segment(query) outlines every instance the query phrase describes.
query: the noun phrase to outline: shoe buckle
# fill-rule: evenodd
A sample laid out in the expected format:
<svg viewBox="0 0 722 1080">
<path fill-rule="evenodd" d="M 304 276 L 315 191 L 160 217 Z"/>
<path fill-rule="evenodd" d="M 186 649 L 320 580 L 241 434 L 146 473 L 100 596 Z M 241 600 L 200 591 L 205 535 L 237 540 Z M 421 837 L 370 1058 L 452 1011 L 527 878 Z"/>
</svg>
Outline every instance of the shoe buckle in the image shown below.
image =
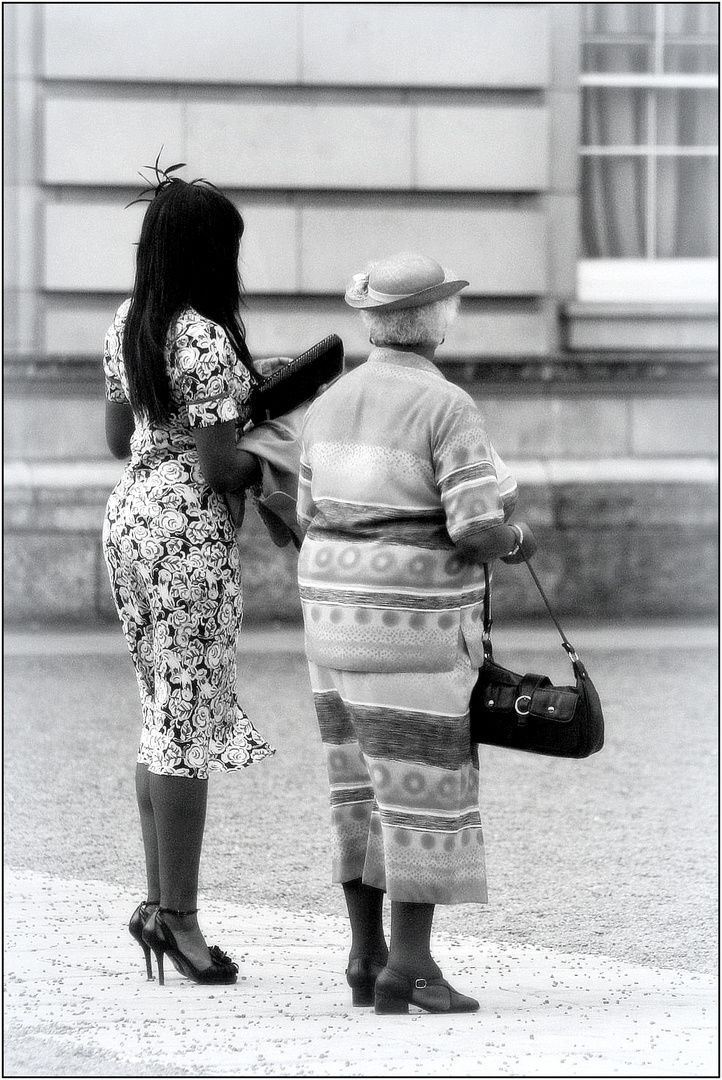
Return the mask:
<svg viewBox="0 0 722 1080">
<path fill-rule="evenodd" d="M 423 989 L 427 987 L 427 982 L 425 978 L 420 978 L 415 980 L 415 989 Z"/>
</svg>

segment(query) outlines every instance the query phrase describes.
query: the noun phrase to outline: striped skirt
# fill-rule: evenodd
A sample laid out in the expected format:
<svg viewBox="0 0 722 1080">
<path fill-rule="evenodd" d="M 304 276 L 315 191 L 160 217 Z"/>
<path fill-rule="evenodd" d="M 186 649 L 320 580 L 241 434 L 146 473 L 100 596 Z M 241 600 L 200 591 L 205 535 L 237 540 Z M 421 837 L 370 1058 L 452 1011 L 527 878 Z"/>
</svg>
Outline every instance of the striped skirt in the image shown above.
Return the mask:
<svg viewBox="0 0 722 1080">
<path fill-rule="evenodd" d="M 308 664 L 329 777 L 333 844 L 333 880 L 340 883 L 361 878 L 365 884 L 387 891 L 390 901 L 443 904 L 487 901 L 484 847 L 478 803 L 479 779 L 477 747 L 470 742 L 468 704 L 477 673 L 462 645 L 454 670 L 440 673 L 365 673 L 341 671 Z"/>
</svg>

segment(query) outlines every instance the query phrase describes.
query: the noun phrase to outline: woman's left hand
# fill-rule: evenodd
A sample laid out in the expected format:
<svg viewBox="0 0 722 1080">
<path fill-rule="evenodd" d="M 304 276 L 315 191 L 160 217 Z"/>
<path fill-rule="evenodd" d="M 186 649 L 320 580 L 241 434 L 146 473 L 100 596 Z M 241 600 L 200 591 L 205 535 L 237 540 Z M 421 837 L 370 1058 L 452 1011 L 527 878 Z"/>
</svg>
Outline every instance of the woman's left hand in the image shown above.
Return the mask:
<svg viewBox="0 0 722 1080">
<path fill-rule="evenodd" d="M 287 357 L 271 357 L 255 361 L 255 366 L 259 374 L 264 378 L 268 377 L 276 371 L 286 366 L 292 362 L 293 358 Z"/>
<path fill-rule="evenodd" d="M 518 544 L 514 551 L 508 555 L 500 557 L 502 561 L 509 564 L 517 564 L 529 560 L 536 552 L 538 547 L 536 539 L 529 525 L 525 523 L 518 523 L 511 526 L 518 535 Z"/>
</svg>

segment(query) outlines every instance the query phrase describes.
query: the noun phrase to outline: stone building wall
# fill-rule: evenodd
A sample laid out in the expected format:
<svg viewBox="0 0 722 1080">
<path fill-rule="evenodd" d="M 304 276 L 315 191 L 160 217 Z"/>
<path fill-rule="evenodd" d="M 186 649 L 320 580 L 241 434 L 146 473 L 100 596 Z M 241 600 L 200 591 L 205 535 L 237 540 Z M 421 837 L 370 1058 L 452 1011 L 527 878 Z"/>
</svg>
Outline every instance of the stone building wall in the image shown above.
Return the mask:
<svg viewBox="0 0 722 1080">
<path fill-rule="evenodd" d="M 357 316 L 341 302 L 345 281 L 370 260 L 403 248 L 423 249 L 470 280 L 458 324 L 439 353 L 440 365 L 478 400 L 498 450 L 519 476 L 522 516 L 532 522 L 544 545 L 537 562 L 561 611 L 580 615 L 711 612 L 716 559 L 716 310 L 703 302 L 678 306 L 582 304 L 577 300 L 579 95 L 579 4 L 14 4 L 5 6 L 6 176 L 6 287 L 4 358 L 5 614 L 13 622 L 105 621 L 114 617 L 98 543 L 104 503 L 121 467 L 106 452 L 103 431 L 102 340 L 114 311 L 133 285 L 133 251 L 143 207 L 124 208 L 142 186 L 137 173 L 163 149 L 162 163 L 188 162 L 184 176 L 207 176 L 235 199 L 247 223 L 242 259 L 249 343 L 255 356 L 297 353 L 331 331 L 343 336 L 350 365 L 362 361 L 367 347 Z M 292 553 L 271 548 L 251 511 L 242 534 L 248 619 L 256 621 L 299 618 Z M 498 575 L 497 608 L 515 614 L 539 609 L 528 575 L 505 568 Z"/>
</svg>

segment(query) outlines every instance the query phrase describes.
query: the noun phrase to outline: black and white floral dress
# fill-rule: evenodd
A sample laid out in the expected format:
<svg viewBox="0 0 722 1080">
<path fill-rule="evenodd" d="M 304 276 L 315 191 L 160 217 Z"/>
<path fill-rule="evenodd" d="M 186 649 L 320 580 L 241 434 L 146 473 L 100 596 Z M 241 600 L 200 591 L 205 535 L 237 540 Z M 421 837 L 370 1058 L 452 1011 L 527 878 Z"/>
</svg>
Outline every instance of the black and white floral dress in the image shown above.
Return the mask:
<svg viewBox="0 0 722 1080">
<path fill-rule="evenodd" d="M 236 645 L 242 617 L 241 565 L 233 522 L 224 498 L 209 487 L 201 473 L 192 428 L 242 418 L 251 380 L 221 327 L 187 307 L 170 327 L 166 347 L 166 362 L 175 409 L 168 423 L 152 424 L 138 417 L 131 444 L 131 460 L 108 500 L 103 529 L 103 548 L 118 613 L 135 666 L 144 719 L 138 758 L 152 773 L 206 779 L 210 770 L 236 770 L 262 759 L 275 751 L 255 729 L 236 698 Z M 122 355 L 122 336 L 130 300 L 119 309 L 106 336 L 104 354 L 106 397 L 112 401 L 129 402 L 128 385 Z"/>
</svg>

